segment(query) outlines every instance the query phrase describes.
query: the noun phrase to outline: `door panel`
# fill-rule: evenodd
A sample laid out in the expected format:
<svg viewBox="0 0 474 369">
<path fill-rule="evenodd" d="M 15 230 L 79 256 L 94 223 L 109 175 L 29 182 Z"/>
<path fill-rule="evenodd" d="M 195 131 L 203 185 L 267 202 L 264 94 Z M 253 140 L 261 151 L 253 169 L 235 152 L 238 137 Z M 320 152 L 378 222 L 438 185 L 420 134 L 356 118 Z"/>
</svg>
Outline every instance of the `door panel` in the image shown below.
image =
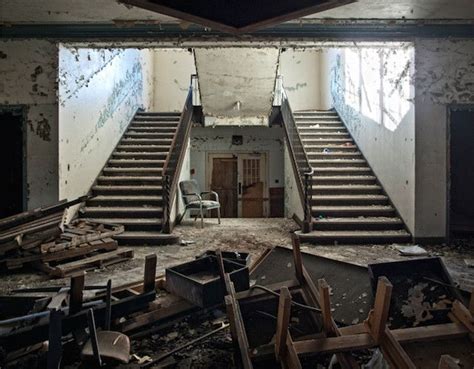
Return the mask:
<svg viewBox="0 0 474 369">
<path fill-rule="evenodd" d="M 263 205 L 264 201 L 264 177 L 263 175 L 261 155 L 254 156 L 244 155 L 239 158 L 241 161 L 241 184 L 242 188 L 241 201 L 242 210 L 241 211 L 241 216 L 245 218 L 256 218 L 264 216 L 264 209 Z"/>
<path fill-rule="evenodd" d="M 238 217 L 238 212 L 237 205 L 238 207 L 237 184 L 237 158 L 213 158 L 212 167 L 211 190 L 218 193 L 221 206 L 221 216 L 229 218 Z M 217 211 L 212 211 L 212 216 L 217 216 Z"/>
</svg>

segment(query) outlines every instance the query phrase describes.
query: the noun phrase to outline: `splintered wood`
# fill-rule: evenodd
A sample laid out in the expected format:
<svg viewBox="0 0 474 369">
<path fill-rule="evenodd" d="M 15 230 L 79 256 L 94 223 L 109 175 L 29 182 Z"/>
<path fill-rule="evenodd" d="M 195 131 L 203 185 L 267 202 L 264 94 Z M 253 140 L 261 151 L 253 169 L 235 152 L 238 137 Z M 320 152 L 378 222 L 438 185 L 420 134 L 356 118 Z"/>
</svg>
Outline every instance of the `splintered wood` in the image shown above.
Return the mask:
<svg viewBox="0 0 474 369">
<path fill-rule="evenodd" d="M 276 360 L 282 368 L 295 369 L 303 367 L 299 357 L 307 358 L 313 355 L 336 355 L 341 369 L 360 368 L 362 364 L 357 353 L 365 350 L 379 348 L 391 369 L 440 369 L 472 367 L 472 350 L 467 349 L 468 360 L 459 366 L 459 360 L 444 354 L 459 354 L 455 346 L 450 345 L 451 340 L 460 340 L 472 348 L 472 340 L 474 336 L 473 298 L 468 309 L 461 301 L 455 301 L 449 315 L 451 322 L 426 326 L 396 329 L 391 330 L 388 325 L 393 285 L 385 276 L 379 278 L 373 307 L 364 323 L 339 328 L 332 315 L 329 284 L 324 279 L 320 279 L 316 287 L 303 263 L 298 239 L 293 237 L 293 261 L 295 265 L 296 279 L 285 285 L 291 286 L 291 290 L 281 284 L 269 285 L 267 289 L 279 296 L 275 337 L 274 341 L 262 346 L 250 347 L 245 332 L 245 320 L 241 313 L 241 304 L 262 303 L 262 294 L 242 293 L 235 295 L 227 282 L 226 305 L 233 338 L 242 360 L 247 360 L 244 367 L 251 368 L 253 364 L 265 360 Z M 312 334 L 295 338 L 291 329 L 290 316 L 292 295 L 299 292 L 304 296 L 305 303 L 317 311 L 314 317 L 318 330 Z M 418 355 L 413 355 L 413 346 L 419 344 L 429 347 L 436 344 L 444 349 L 440 354 L 428 350 L 423 352 L 423 347 L 416 351 Z M 247 361 L 250 352 L 251 361 Z M 420 352 L 424 356 L 420 361 Z M 270 294 L 268 298 L 276 298 Z M 428 358 L 432 361 L 429 365 Z"/>
<path fill-rule="evenodd" d="M 87 196 L 68 202 L 64 201 L 50 207 L 37 209 L 0 220 L 0 268 L 5 268 L 9 270 L 18 269 L 28 265 L 47 273 L 53 277 L 64 277 L 82 271 L 98 268 L 124 261 L 133 257 L 133 251 L 128 249 L 118 250 L 118 244 L 112 237 L 123 232 L 124 228 L 120 225 L 97 223 L 82 219 L 76 220 L 68 224 L 64 224 L 67 208 L 86 200 Z"/>
</svg>

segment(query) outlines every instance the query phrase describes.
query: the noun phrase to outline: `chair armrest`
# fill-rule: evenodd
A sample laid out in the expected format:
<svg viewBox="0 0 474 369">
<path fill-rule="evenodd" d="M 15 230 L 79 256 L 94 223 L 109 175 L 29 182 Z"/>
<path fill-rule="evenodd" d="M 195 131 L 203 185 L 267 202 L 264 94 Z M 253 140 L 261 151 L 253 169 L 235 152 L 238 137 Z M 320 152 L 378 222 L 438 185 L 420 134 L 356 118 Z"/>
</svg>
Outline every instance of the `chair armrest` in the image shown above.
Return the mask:
<svg viewBox="0 0 474 369">
<path fill-rule="evenodd" d="M 202 193 L 201 195 L 197 193 L 191 193 L 189 194 L 184 194 L 181 196 L 186 197 L 192 197 L 190 196 L 197 197 L 201 203 L 202 201 L 202 195 L 201 197 Z"/>
<path fill-rule="evenodd" d="M 214 191 L 205 191 L 200 193 L 202 194 L 200 195 L 205 195 L 209 194 L 214 196 L 215 197 L 215 201 L 219 202 L 219 198 L 218 194 Z"/>
</svg>

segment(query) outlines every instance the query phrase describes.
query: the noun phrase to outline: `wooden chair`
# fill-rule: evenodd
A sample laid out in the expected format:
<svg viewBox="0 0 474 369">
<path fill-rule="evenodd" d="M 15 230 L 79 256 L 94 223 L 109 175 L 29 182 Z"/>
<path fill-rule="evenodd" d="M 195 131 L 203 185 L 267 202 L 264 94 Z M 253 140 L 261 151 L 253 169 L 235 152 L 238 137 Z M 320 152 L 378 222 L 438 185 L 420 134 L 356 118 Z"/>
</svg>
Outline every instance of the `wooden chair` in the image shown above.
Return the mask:
<svg viewBox="0 0 474 369">
<path fill-rule="evenodd" d="M 200 214 L 201 220 L 201 228 L 203 228 L 203 219 L 204 211 L 208 211 L 213 209 L 217 209 L 218 217 L 218 224 L 222 223 L 221 222 L 220 215 L 220 208 L 219 197 L 217 193 L 213 191 L 208 191 L 200 192 L 200 190 L 196 180 L 187 180 L 179 183 L 180 188 L 183 199 L 185 206 L 185 210 L 182 215 L 179 221 L 181 221 L 185 214 L 187 210 L 198 210 L 199 212 L 195 217 L 195 221 Z M 214 196 L 215 200 L 207 199 L 203 199 L 204 195 L 210 196 Z"/>
</svg>

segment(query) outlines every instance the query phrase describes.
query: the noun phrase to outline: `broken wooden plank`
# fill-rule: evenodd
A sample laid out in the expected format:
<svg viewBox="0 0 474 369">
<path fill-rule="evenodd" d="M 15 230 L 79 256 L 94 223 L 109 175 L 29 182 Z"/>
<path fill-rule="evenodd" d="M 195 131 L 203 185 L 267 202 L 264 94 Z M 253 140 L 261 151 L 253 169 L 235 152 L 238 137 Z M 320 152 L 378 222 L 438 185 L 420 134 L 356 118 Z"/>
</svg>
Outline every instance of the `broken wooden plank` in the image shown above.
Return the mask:
<svg viewBox="0 0 474 369">
<path fill-rule="evenodd" d="M 275 354 L 277 361 L 281 361 L 286 356 L 287 350 L 287 343 L 288 331 L 291 314 L 291 295 L 287 287 L 283 287 L 280 291 L 279 303 L 278 306 L 277 323 L 275 345 Z"/>
<path fill-rule="evenodd" d="M 156 254 L 146 255 L 145 260 L 144 278 L 143 285 L 143 291 L 148 292 L 155 289 L 156 270 L 157 262 L 157 258 Z"/>
</svg>

